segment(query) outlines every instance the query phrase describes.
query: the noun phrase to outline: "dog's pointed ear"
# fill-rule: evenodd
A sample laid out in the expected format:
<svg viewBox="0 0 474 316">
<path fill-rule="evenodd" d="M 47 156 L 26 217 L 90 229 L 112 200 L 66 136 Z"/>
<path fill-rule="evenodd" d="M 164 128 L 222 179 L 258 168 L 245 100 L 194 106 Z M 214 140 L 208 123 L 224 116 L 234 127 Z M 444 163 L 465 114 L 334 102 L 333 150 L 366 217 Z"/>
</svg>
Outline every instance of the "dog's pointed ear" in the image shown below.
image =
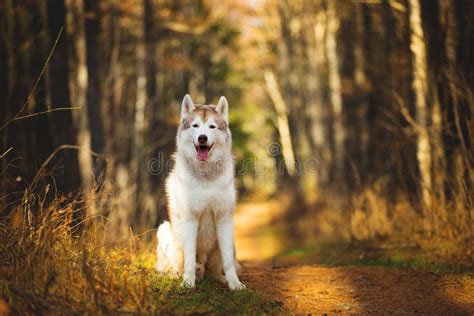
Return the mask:
<svg viewBox="0 0 474 316">
<path fill-rule="evenodd" d="M 183 118 L 187 116 L 195 107 L 193 102 L 189 94 L 186 94 L 183 99 L 181 106 L 181 117 Z"/>
<path fill-rule="evenodd" d="M 225 96 L 221 96 L 216 107 L 216 111 L 222 115 L 225 119 L 227 122 L 228 118 L 228 102 Z"/>
</svg>

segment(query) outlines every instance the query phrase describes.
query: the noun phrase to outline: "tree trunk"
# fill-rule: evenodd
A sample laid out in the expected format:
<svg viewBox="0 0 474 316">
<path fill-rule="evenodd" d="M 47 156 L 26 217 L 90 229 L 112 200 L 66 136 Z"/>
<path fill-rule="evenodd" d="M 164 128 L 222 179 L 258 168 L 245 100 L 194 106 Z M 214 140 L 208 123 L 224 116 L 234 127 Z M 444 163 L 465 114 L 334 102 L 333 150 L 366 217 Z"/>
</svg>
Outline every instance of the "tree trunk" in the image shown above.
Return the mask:
<svg viewBox="0 0 474 316">
<path fill-rule="evenodd" d="M 443 138 L 445 145 L 444 149 L 446 160 L 446 173 L 447 177 L 446 196 L 455 205 L 454 212 L 464 210 L 462 214 L 456 215 L 463 222 L 473 223 L 474 211 L 472 207 L 472 186 L 474 182 L 474 170 L 471 163 L 472 153 L 467 144 L 471 142 L 472 137 L 465 138 L 464 134 L 471 135 L 474 130 L 472 119 L 474 110 L 472 102 L 472 94 L 470 102 L 462 99 L 463 95 L 462 91 L 465 87 L 464 79 L 469 82 L 469 78 L 461 79 L 463 71 L 459 69 L 466 68 L 465 72 L 469 73 L 469 65 L 460 65 L 462 58 L 458 58 L 458 53 L 463 50 L 461 42 L 462 38 L 457 21 L 463 21 L 456 13 L 455 2 L 446 0 L 439 0 L 439 16 L 444 43 L 445 66 L 442 70 L 443 82 L 448 82 L 447 86 L 442 87 L 445 95 L 444 100 L 447 105 L 444 114 L 444 133 Z M 462 127 L 462 121 L 471 126 L 471 132 Z M 471 118 L 463 113 L 471 113 Z M 469 229 L 473 230 L 472 223 Z M 470 110 L 465 110 L 470 106 Z"/>
<path fill-rule="evenodd" d="M 42 1 L 38 1 L 36 4 L 36 8 L 38 16 L 38 24 L 33 26 L 37 27 L 35 30 L 39 31 L 38 64 L 40 70 L 43 65 L 46 61 L 49 54 L 50 48 L 50 38 L 48 28 L 48 22 L 47 9 L 46 2 Z M 39 88 L 40 93 L 38 102 L 40 107 L 39 110 L 43 111 L 46 110 L 51 110 L 51 91 L 50 74 L 49 65 L 46 65 L 41 81 L 41 85 Z"/>
<path fill-rule="evenodd" d="M 34 32 L 38 32 L 39 35 L 36 43 L 34 52 L 33 73 L 38 74 L 44 69 L 41 79 L 36 89 L 35 98 L 35 112 L 41 112 L 52 109 L 51 98 L 50 69 L 50 64 L 45 64 L 51 49 L 48 26 L 47 5 L 46 1 L 39 1 L 34 3 L 38 18 L 33 20 L 32 28 Z M 43 162 L 51 153 L 54 149 L 54 143 L 52 135 L 53 131 L 50 127 L 51 121 L 54 119 L 51 114 L 37 117 L 33 123 L 36 131 L 36 138 L 33 142 L 31 149 L 36 155 L 36 159 Z"/>
<path fill-rule="evenodd" d="M 285 166 L 287 170 L 289 175 L 295 175 L 295 156 L 293 147 L 291 139 L 291 134 L 287 115 L 286 110 L 287 112 L 285 103 L 278 86 L 274 73 L 270 71 L 265 71 L 265 79 L 267 86 L 268 92 L 273 103 L 275 108 L 277 119 L 277 128 L 279 132 Z"/>
<path fill-rule="evenodd" d="M 457 62 L 458 36 L 458 29 L 453 6 L 452 1 L 448 0 L 442 0 L 439 2 L 440 10 L 440 21 L 442 25 L 444 33 L 444 50 L 446 61 L 443 77 L 448 83 L 446 101 L 448 104 L 446 122 L 447 124 L 446 133 L 444 138 L 446 143 L 447 169 L 447 174 L 449 175 L 448 184 L 448 197 L 456 199 L 462 190 L 463 169 L 462 154 L 456 126 L 456 112 L 459 107 L 458 93 L 458 89 L 456 85 L 457 69 Z"/>
<path fill-rule="evenodd" d="M 339 20 L 337 10 L 337 1 L 328 0 L 327 3 L 326 13 L 327 23 L 327 29 L 325 46 L 328 63 L 328 77 L 330 92 L 330 101 L 332 109 L 333 121 L 332 131 L 334 136 L 334 176 L 337 182 L 343 180 L 344 168 L 344 159 L 345 155 L 344 150 L 345 134 L 345 129 L 343 121 L 343 104 L 341 92 L 341 79 L 339 69 L 339 59 L 337 49 L 337 35 L 339 27 Z"/>
<path fill-rule="evenodd" d="M 157 89 L 157 80 L 156 82 L 157 68 L 156 62 L 157 54 L 156 46 L 157 40 L 154 12 L 155 14 L 153 0 L 145 0 L 145 23 L 144 36 L 145 40 L 146 78 L 146 90 L 148 105 L 151 109 L 150 113 L 155 114 L 158 110 Z M 151 123 L 155 119 L 154 115 L 150 119 Z"/>
<path fill-rule="evenodd" d="M 432 199 L 436 197 L 436 204 L 439 208 L 433 209 L 439 213 L 438 219 L 446 215 L 445 208 L 445 199 L 444 182 L 446 178 L 446 171 L 445 146 L 443 140 L 443 129 L 448 127 L 443 120 L 443 113 L 441 96 L 445 85 L 440 82 L 444 75 L 442 70 L 446 64 L 443 44 L 444 40 L 439 19 L 439 5 L 424 5 L 422 12 L 422 17 L 424 25 L 427 51 L 427 55 L 428 91 L 427 101 L 431 108 L 429 132 L 432 152 L 431 151 L 432 161 L 431 167 L 432 187 Z"/>
<path fill-rule="evenodd" d="M 82 182 L 82 191 L 87 194 L 91 193 L 94 187 L 94 178 L 93 163 L 91 153 L 91 135 L 89 127 L 87 97 L 88 75 L 86 57 L 86 41 L 84 23 L 84 7 L 83 0 L 65 0 L 66 20 L 65 24 L 68 41 L 68 67 L 69 79 L 68 83 L 70 96 L 70 105 L 82 108 L 72 112 L 73 124 L 76 131 L 76 138 L 77 144 L 80 148 L 78 152 L 79 170 Z M 88 204 L 88 208 L 86 216 L 94 215 L 96 212 L 92 195 Z"/>
<path fill-rule="evenodd" d="M 292 136 L 288 139 L 291 144 L 291 155 L 288 144 L 282 143 L 283 150 L 287 150 L 287 157 L 290 155 L 288 163 L 289 169 L 287 170 L 290 177 L 286 183 L 291 183 L 296 198 L 312 198 L 309 194 L 305 194 L 314 182 L 314 177 L 309 177 L 309 173 L 301 172 L 304 163 L 311 155 L 311 144 L 307 133 L 308 121 L 305 93 L 306 75 L 308 70 L 304 61 L 306 50 L 305 52 L 304 30 L 299 22 L 301 17 L 304 12 L 302 2 L 292 2 L 284 0 L 276 1 L 277 9 L 279 35 L 281 39 L 277 44 L 277 52 L 278 62 L 276 67 L 277 71 L 274 75 L 278 76 L 278 83 L 274 88 L 272 83 L 271 76 L 265 75 L 268 89 L 273 91 L 273 100 L 277 96 L 276 92 L 280 93 L 283 102 L 273 103 L 276 105 L 281 104 L 285 105 L 284 114 Z M 281 117 L 281 113 L 276 115 Z"/>
<path fill-rule="evenodd" d="M 332 124 L 330 120 L 330 113 L 325 105 L 326 100 L 321 90 L 320 100 L 321 98 L 321 107 L 319 110 L 318 117 L 313 132 L 315 135 L 316 144 L 320 146 L 321 150 L 320 152 L 322 163 L 328 165 L 332 158 L 331 146 L 328 143 L 332 128 Z M 327 25 L 325 13 L 320 9 L 316 14 L 314 23 L 315 49 L 315 56 L 317 71 L 318 75 L 322 77 L 322 75 L 326 70 L 328 64 L 325 52 L 325 37 Z M 327 185 L 330 180 L 330 175 L 329 170 L 320 170 L 320 183 Z"/>
<path fill-rule="evenodd" d="M 422 194 L 423 204 L 426 210 L 431 204 L 431 195 L 432 183 L 431 170 L 432 160 L 430 146 L 430 141 L 428 132 L 429 116 L 430 115 L 427 100 L 428 87 L 427 64 L 427 54 L 425 41 L 425 37 L 422 26 L 421 7 L 419 0 L 410 0 L 409 5 L 410 13 L 409 13 L 410 37 L 410 48 L 413 56 L 412 73 L 413 78 L 412 87 L 414 92 L 415 98 L 417 130 L 417 157 L 418 165 L 421 177 Z"/>
<path fill-rule="evenodd" d="M 88 103 L 91 104 L 89 114 L 90 126 L 93 136 L 92 141 L 92 148 L 94 151 L 104 153 L 109 156 L 111 149 L 111 140 L 113 135 L 111 131 L 111 113 L 109 103 L 110 90 L 109 67 L 111 63 L 110 56 L 111 45 L 110 28 L 110 11 L 111 7 L 110 0 L 90 0 L 86 2 L 86 7 L 92 16 L 88 19 L 86 24 L 87 42 L 87 58 L 89 74 Z M 96 171 L 100 166 L 96 164 Z M 97 162 L 101 164 L 102 160 Z"/>
<path fill-rule="evenodd" d="M 146 34 L 148 33 L 147 27 L 154 27 L 148 23 L 152 20 L 152 4 L 151 0 L 144 0 L 141 12 L 143 24 L 140 25 L 140 31 L 139 40 L 137 44 L 136 53 L 137 91 L 135 107 L 134 130 L 134 141 L 132 157 L 133 170 L 132 175 L 137 187 L 136 196 L 136 213 L 133 219 L 134 226 L 138 229 L 146 228 L 148 223 L 155 224 L 157 217 L 156 210 L 154 206 L 154 200 L 151 195 L 150 186 L 149 175 L 146 162 L 145 149 L 147 145 L 147 138 L 149 123 L 149 97 L 147 94 L 148 83 L 147 78 L 147 61 L 154 56 L 147 56 Z"/>
<path fill-rule="evenodd" d="M 11 106 L 15 76 L 15 69 L 13 40 L 14 36 L 14 12 L 11 0 L 4 0 L 2 6 L 3 10 L 1 10 L 0 15 L 2 19 L 2 26 L 3 30 L 0 34 L 0 46 L 5 55 L 2 55 L 0 62 L 2 69 L 0 76 L 0 98 L 2 106 L 0 106 L 0 117 L 3 119 L 0 122 L 0 126 L 4 124 L 12 115 Z M 7 152 L 11 146 L 9 143 L 9 129 L 5 129 L 0 131 L 1 137 L 0 156 Z M 4 170 L 9 163 L 7 157 L 3 157 L 0 161 L 1 170 Z"/>
<path fill-rule="evenodd" d="M 359 125 L 357 141 L 358 145 L 356 162 L 359 170 L 357 170 L 358 174 L 362 176 L 366 175 L 368 164 L 369 127 L 368 116 L 367 89 L 367 84 L 365 52 L 365 35 L 368 31 L 365 29 L 364 12 L 364 4 L 358 3 L 354 3 L 355 34 L 354 43 L 354 80 L 356 88 L 358 92 L 357 99 L 356 120 L 355 124 Z"/>
<path fill-rule="evenodd" d="M 49 68 L 54 89 L 51 89 L 51 103 L 53 108 L 62 105 L 70 105 L 70 96 L 68 86 L 69 81 L 68 78 L 68 42 L 66 36 L 64 29 L 54 52 L 54 57 L 50 61 Z M 81 183 L 78 160 L 78 156 L 77 151 L 67 150 L 58 153 L 58 160 L 63 161 L 64 167 L 64 172 L 56 177 L 56 181 L 59 188 L 65 192 L 76 192 L 80 189 Z M 64 144 L 76 144 L 76 134 L 72 127 L 73 125 L 72 119 L 73 111 L 62 111 L 58 112 L 50 113 L 49 118 L 50 127 L 54 148 Z M 47 3 L 47 12 L 54 12 L 54 15 L 48 15 L 49 33 L 56 39 L 61 29 L 65 24 L 65 14 L 64 0 L 49 0 Z"/>
<path fill-rule="evenodd" d="M 305 6 L 306 13 L 303 18 L 304 19 L 303 30 L 306 57 L 304 61 L 307 67 L 303 80 L 306 84 L 306 102 L 304 109 L 308 122 L 308 130 L 307 132 L 312 152 L 309 158 L 317 158 L 320 162 L 331 160 L 327 153 L 328 148 L 325 144 L 326 133 L 324 127 L 324 119 L 325 115 L 323 95 L 321 84 L 321 68 L 325 64 L 324 55 L 324 27 L 321 14 L 311 11 L 311 6 Z M 319 172 L 318 174 L 308 174 L 314 184 L 313 194 L 318 191 L 318 186 L 326 182 L 326 173 Z"/>
</svg>

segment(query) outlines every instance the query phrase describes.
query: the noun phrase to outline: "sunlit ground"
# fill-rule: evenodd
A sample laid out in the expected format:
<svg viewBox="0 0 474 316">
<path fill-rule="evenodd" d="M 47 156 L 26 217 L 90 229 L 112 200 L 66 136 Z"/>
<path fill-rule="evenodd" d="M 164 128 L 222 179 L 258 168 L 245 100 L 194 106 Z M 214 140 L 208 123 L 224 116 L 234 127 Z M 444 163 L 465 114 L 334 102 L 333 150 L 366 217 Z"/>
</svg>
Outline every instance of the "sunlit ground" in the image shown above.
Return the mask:
<svg viewBox="0 0 474 316">
<path fill-rule="evenodd" d="M 238 257 L 244 268 L 242 279 L 247 285 L 258 290 L 265 295 L 282 303 L 283 307 L 293 312 L 302 313 L 330 314 L 334 313 L 351 314 L 383 313 L 398 314 L 469 314 L 474 311 L 474 279 L 469 269 L 463 272 L 458 268 L 444 264 L 434 264 L 428 259 L 431 255 L 429 251 L 410 245 L 401 245 L 397 247 L 390 243 L 352 244 L 341 234 L 330 242 L 329 236 L 338 236 L 337 230 L 343 230 L 334 211 L 316 210 L 317 215 L 301 219 L 305 224 L 297 224 L 298 220 L 289 220 L 284 211 L 288 206 L 284 200 L 269 199 L 267 200 L 248 200 L 240 204 L 235 215 L 235 234 Z M 293 237 L 299 229 L 312 229 L 316 231 L 310 241 Z M 314 218 L 318 219 L 319 225 L 315 225 Z"/>
<path fill-rule="evenodd" d="M 351 236 L 350 225 L 344 212 L 332 207 L 314 205 L 294 216 L 290 197 L 283 196 L 278 198 L 254 199 L 247 199 L 240 202 L 235 213 L 235 236 L 238 259 L 242 261 L 271 261 L 275 264 L 293 264 L 310 263 L 338 265 L 361 265 L 421 268 L 446 272 L 456 272 L 471 271 L 473 250 L 462 240 L 453 240 L 445 238 L 441 235 L 428 240 L 421 235 L 400 236 L 396 234 L 389 238 L 378 238 L 367 241 L 359 241 Z M 370 224 L 367 220 L 358 224 L 367 228 Z"/>
<path fill-rule="evenodd" d="M 265 202 L 243 202 L 238 208 L 234 218 L 235 224 L 235 236 L 238 260 L 267 260 L 286 250 L 289 246 L 283 235 L 278 231 L 281 226 L 278 222 L 284 211 L 277 201 L 269 201 Z"/>
</svg>

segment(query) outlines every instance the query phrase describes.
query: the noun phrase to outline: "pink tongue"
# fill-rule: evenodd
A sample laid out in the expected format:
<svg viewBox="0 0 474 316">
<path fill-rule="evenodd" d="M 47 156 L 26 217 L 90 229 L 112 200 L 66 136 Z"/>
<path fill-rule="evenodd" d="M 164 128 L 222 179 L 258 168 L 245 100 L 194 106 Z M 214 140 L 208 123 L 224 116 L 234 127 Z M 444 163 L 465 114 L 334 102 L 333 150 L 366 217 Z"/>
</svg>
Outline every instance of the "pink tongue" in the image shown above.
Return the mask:
<svg viewBox="0 0 474 316">
<path fill-rule="evenodd" d="M 208 148 L 202 148 L 198 147 L 197 155 L 199 160 L 204 161 L 208 159 L 209 152 Z"/>
</svg>

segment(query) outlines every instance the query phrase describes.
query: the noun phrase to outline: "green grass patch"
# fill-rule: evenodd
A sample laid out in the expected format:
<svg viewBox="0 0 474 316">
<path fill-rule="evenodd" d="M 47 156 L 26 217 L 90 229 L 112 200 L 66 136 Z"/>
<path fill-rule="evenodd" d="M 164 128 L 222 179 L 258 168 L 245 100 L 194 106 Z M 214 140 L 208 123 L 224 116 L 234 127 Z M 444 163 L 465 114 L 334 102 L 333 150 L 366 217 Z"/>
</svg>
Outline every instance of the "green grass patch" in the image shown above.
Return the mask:
<svg viewBox="0 0 474 316">
<path fill-rule="evenodd" d="M 281 253 L 277 257 L 277 261 L 288 262 L 296 261 L 305 263 L 340 266 L 379 266 L 401 268 L 419 269 L 443 273 L 474 273 L 474 267 L 457 261 L 449 262 L 443 261 L 432 252 L 418 247 L 393 247 L 387 248 L 381 247 L 377 247 L 369 243 L 362 243 L 352 244 L 347 242 L 325 243 L 322 242 L 317 244 L 291 248 Z"/>
<path fill-rule="evenodd" d="M 279 307 L 277 303 L 267 299 L 262 296 L 254 290 L 248 289 L 237 291 L 229 291 L 226 286 L 214 280 L 205 278 L 197 283 L 194 289 L 183 288 L 179 286 L 179 280 L 158 277 L 154 280 L 151 292 L 151 301 L 156 302 L 154 311 L 178 313 L 179 314 L 220 314 L 224 315 L 235 314 L 260 314 L 276 312 Z"/>
</svg>

